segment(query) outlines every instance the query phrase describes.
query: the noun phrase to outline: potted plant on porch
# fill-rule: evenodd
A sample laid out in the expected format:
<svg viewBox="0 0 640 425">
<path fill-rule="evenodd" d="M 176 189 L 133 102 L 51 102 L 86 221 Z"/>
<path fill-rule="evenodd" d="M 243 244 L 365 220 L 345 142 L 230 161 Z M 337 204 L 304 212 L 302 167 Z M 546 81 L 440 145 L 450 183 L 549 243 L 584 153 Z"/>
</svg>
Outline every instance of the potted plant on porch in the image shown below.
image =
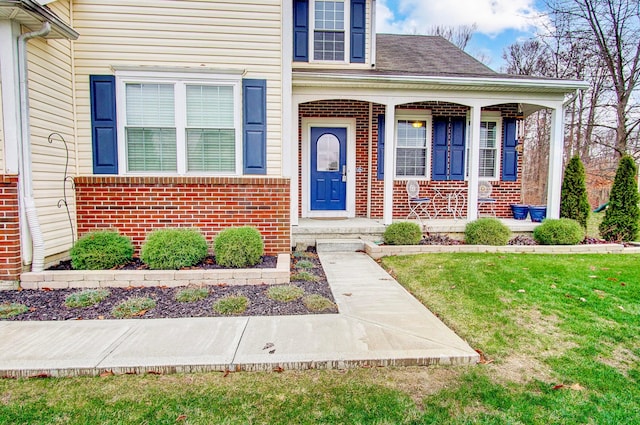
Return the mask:
<svg viewBox="0 0 640 425">
<path fill-rule="evenodd" d="M 526 219 L 528 214 L 529 214 L 529 207 L 528 205 L 520 204 L 511 204 L 510 206 L 512 211 L 513 217 L 514 219 L 519 220 L 524 220 Z"/>
</svg>

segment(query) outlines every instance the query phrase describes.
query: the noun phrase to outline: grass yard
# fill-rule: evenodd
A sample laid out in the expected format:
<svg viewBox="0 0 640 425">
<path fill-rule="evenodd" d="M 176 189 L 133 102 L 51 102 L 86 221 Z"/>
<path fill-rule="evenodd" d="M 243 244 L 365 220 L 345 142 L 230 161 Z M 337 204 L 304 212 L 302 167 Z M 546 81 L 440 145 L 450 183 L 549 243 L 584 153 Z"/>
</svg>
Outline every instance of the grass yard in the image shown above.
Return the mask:
<svg viewBox="0 0 640 425">
<path fill-rule="evenodd" d="M 183 375 L 109 376 L 98 378 L 0 380 L 0 424 L 418 424 L 639 424 L 640 416 L 640 255 L 596 255 L 568 256 L 469 254 L 432 254 L 386 258 L 382 262 L 407 288 L 485 356 L 485 364 L 469 367 L 381 368 L 340 371 L 285 371 L 281 373 L 216 373 Z"/>
</svg>

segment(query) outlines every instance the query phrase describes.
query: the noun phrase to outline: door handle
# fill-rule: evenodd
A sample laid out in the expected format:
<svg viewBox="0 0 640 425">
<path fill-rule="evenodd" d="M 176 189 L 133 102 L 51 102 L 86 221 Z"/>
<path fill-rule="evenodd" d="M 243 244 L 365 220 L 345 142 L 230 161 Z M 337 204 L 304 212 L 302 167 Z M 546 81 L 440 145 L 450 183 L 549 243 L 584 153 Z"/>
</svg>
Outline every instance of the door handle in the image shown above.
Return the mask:
<svg viewBox="0 0 640 425">
<path fill-rule="evenodd" d="M 342 182 L 346 182 L 347 180 L 347 172 L 346 165 L 343 165 L 342 168 Z"/>
</svg>

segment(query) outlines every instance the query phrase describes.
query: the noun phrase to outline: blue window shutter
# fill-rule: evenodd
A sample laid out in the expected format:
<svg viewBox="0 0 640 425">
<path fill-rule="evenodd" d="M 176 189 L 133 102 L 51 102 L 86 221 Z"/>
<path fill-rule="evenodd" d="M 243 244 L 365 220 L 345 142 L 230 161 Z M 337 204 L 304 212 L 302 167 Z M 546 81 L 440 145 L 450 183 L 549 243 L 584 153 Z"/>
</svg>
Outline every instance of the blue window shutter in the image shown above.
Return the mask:
<svg viewBox="0 0 640 425">
<path fill-rule="evenodd" d="M 294 16 L 293 17 L 294 24 L 293 35 L 293 61 L 308 62 L 309 32 L 309 0 L 294 0 L 293 9 Z"/>
<path fill-rule="evenodd" d="M 504 135 L 502 159 L 502 181 L 517 181 L 518 165 L 518 154 L 516 150 L 517 143 L 516 132 L 516 120 L 512 118 L 504 118 Z"/>
<path fill-rule="evenodd" d="M 377 120 L 377 132 L 378 136 L 377 151 L 377 180 L 384 180 L 384 165 L 385 129 L 385 115 L 379 114 Z"/>
<path fill-rule="evenodd" d="M 450 156 L 449 179 L 463 181 L 465 176 L 465 138 L 466 118 L 452 118 L 451 123 L 451 133 Z"/>
<path fill-rule="evenodd" d="M 366 0 L 351 0 L 351 19 L 350 36 L 351 40 L 350 49 L 350 61 L 353 63 L 365 63 L 366 29 Z"/>
<path fill-rule="evenodd" d="M 448 174 L 447 160 L 448 154 L 447 138 L 448 128 L 448 122 L 446 118 L 434 118 L 433 123 L 433 131 L 432 176 L 432 180 L 441 181 L 447 180 Z"/>
<path fill-rule="evenodd" d="M 242 79 L 243 95 L 243 170 L 244 174 L 266 174 L 266 84 L 266 80 L 258 79 Z"/>
<path fill-rule="evenodd" d="M 116 103 L 115 76 L 111 75 L 90 75 L 90 82 L 91 126 L 92 134 L 93 174 L 118 174 L 118 167 L 117 136 L 116 113 Z"/>
</svg>

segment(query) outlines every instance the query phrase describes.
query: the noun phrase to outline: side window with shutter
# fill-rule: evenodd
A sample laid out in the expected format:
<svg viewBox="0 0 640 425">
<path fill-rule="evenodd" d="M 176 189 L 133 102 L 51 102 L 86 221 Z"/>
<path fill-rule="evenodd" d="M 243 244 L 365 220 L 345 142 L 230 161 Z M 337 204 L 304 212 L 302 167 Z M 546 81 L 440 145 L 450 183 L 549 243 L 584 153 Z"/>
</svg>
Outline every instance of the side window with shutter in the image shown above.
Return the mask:
<svg viewBox="0 0 640 425">
<path fill-rule="evenodd" d="M 516 120 L 512 118 L 504 118 L 504 136 L 502 162 L 502 181 L 516 181 L 518 172 L 518 154 L 516 148 L 518 142 L 516 134 Z"/>
<path fill-rule="evenodd" d="M 266 160 L 266 80 L 252 79 L 243 79 L 242 85 L 243 87 L 243 165 L 244 174 L 266 174 L 267 169 Z"/>
</svg>

